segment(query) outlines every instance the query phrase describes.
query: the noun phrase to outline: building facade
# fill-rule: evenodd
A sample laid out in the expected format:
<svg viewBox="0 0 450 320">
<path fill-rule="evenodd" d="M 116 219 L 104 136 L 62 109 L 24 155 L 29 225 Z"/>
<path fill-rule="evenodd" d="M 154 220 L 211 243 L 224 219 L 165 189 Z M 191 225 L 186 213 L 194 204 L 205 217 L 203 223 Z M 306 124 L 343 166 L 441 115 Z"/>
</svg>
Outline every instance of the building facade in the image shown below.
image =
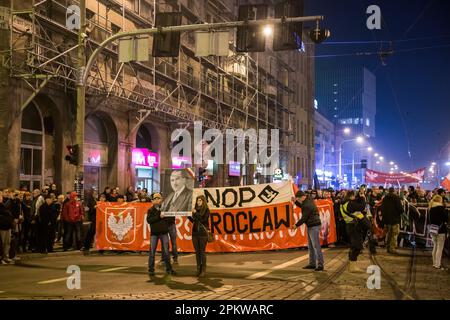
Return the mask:
<svg viewBox="0 0 450 320">
<path fill-rule="evenodd" d="M 321 107 L 320 111 L 329 119 L 335 123 L 338 129 L 345 127 L 351 128 L 353 133 L 363 135 L 367 137 L 375 137 L 376 96 L 376 76 L 366 68 L 345 67 L 337 67 L 331 64 L 323 63 L 317 64 L 316 75 L 317 79 L 316 94 L 316 98 Z"/>
<path fill-rule="evenodd" d="M 231 38 L 229 57 L 195 57 L 195 36 L 193 32 L 182 33 L 179 56 L 175 58 L 160 58 L 150 57 L 148 61 L 124 63 L 118 63 L 118 41 L 105 48 L 89 73 L 86 92 L 84 163 L 84 187 L 102 190 L 107 186 L 119 186 L 123 192 L 128 185 L 145 187 L 150 191 L 159 191 L 163 169 L 192 165 L 192 154 L 185 154 L 172 158 L 171 134 L 176 129 L 185 128 L 193 132 L 193 121 L 201 121 L 204 129 L 278 129 L 280 133 L 280 169 L 294 177 L 301 175 L 300 184 L 311 185 L 314 165 L 313 124 L 314 62 L 306 57 L 314 54 L 314 45 L 304 36 L 306 52 L 293 51 L 273 52 L 268 38 L 266 52 L 249 54 L 235 53 L 235 30 L 230 30 Z M 66 28 L 66 8 L 78 1 L 0 0 L 0 5 L 11 19 L 0 30 L 1 69 L 0 74 L 0 139 L 5 151 L 0 154 L 0 187 L 25 187 L 32 189 L 54 181 L 63 192 L 73 189 L 75 167 L 64 160 L 67 145 L 75 144 L 77 61 L 77 32 Z M 87 34 L 86 53 L 88 57 L 102 41 L 118 32 L 153 27 L 156 12 L 181 11 L 183 24 L 189 24 L 237 20 L 237 4 L 230 0 L 184 0 L 163 2 L 147 0 L 86 0 Z M 241 165 L 240 175 L 230 175 L 229 166 L 214 164 L 207 186 L 237 185 L 271 181 L 270 177 L 258 177 L 258 165 Z M 148 37 L 150 55 L 152 48 L 152 38 Z"/>
<path fill-rule="evenodd" d="M 315 158 L 316 166 L 315 168 L 317 176 L 321 186 L 326 187 L 332 186 L 336 178 L 337 172 L 337 161 L 335 149 L 335 127 L 333 123 L 324 116 L 317 110 L 315 112 Z"/>
</svg>

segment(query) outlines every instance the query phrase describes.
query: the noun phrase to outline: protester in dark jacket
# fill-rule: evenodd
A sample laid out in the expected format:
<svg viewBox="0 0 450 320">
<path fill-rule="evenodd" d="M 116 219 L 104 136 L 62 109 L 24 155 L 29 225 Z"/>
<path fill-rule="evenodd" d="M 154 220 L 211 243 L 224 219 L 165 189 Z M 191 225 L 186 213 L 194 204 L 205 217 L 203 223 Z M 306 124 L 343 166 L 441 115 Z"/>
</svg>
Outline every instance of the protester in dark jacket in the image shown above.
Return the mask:
<svg viewBox="0 0 450 320">
<path fill-rule="evenodd" d="M 125 195 L 126 199 L 126 202 L 132 202 L 136 200 L 137 199 L 136 192 L 135 194 L 134 190 L 132 186 L 129 186 Z"/>
<path fill-rule="evenodd" d="M 314 202 L 311 198 L 307 198 L 307 195 L 302 191 L 297 191 L 295 201 L 296 206 L 301 207 L 301 219 L 295 224 L 294 229 L 300 227 L 302 224 L 306 224 L 307 228 L 308 236 L 309 264 L 303 268 L 305 269 L 315 269 L 315 271 L 324 271 L 324 261 L 320 243 L 320 238 L 321 222 L 319 212 Z"/>
<path fill-rule="evenodd" d="M 195 207 L 192 212 L 192 216 L 187 218 L 193 223 L 192 232 L 192 239 L 194 247 L 196 253 L 197 271 L 197 277 L 204 277 L 206 272 L 206 252 L 205 254 L 208 238 L 209 220 L 210 212 L 206 200 L 205 196 L 201 195 L 196 198 Z"/>
<path fill-rule="evenodd" d="M 2 257 L 0 260 L 0 264 L 6 264 L 12 262 L 9 256 L 11 237 L 11 231 L 13 224 L 13 217 L 11 213 L 7 209 L 3 202 L 4 201 L 3 196 L 0 190 L 0 235 L 1 251 Z"/>
<path fill-rule="evenodd" d="M 88 192 L 86 196 L 85 202 L 88 209 L 88 218 L 90 222 L 89 227 L 85 236 L 84 242 L 83 246 L 82 251 L 89 251 L 94 240 L 95 235 L 96 231 L 96 216 L 97 196 L 97 192 L 95 188 L 91 188 Z M 101 194 L 101 199 L 106 199 L 105 195 Z"/>
<path fill-rule="evenodd" d="M 29 192 L 25 192 L 24 197 L 24 198 L 21 203 L 21 209 L 23 214 L 22 233 L 21 246 L 22 244 L 22 251 L 25 252 L 28 250 L 31 250 L 30 236 L 31 216 L 31 210 L 32 204 L 31 195 Z"/>
<path fill-rule="evenodd" d="M 152 195 L 152 202 L 153 206 L 149 210 L 147 214 L 147 222 L 150 226 L 151 234 L 148 266 L 148 270 L 149 276 L 153 276 L 155 273 L 155 258 L 156 250 L 159 240 L 161 244 L 162 253 L 166 268 L 166 273 L 174 275 L 176 274 L 172 267 L 170 262 L 169 251 L 169 241 L 168 234 L 169 230 L 168 226 L 167 221 L 164 217 L 164 215 L 161 211 L 161 207 L 162 197 L 160 193 L 156 193 Z"/>
<path fill-rule="evenodd" d="M 446 270 L 441 264 L 442 254 L 446 238 L 447 230 L 447 226 L 449 215 L 443 203 L 443 198 L 439 195 L 435 195 L 432 199 L 430 203 L 430 210 L 429 212 L 430 224 L 433 228 L 429 229 L 433 244 L 432 259 L 433 257 L 433 267 L 437 269 Z"/>
<path fill-rule="evenodd" d="M 346 231 L 350 241 L 349 260 L 349 272 L 361 272 L 357 265 L 357 259 L 363 247 L 364 237 L 369 227 L 364 223 L 366 218 L 362 213 L 366 207 L 366 202 L 364 194 L 360 194 L 357 199 L 354 190 L 349 190 L 341 204 L 340 209 L 341 214 L 346 224 Z"/>
<path fill-rule="evenodd" d="M 387 230 L 386 240 L 386 244 L 387 252 L 392 254 L 396 254 L 397 240 L 399 233 L 399 228 L 401 220 L 401 216 L 404 211 L 404 209 L 400 199 L 395 193 L 395 189 L 392 187 L 388 189 L 388 194 L 384 197 L 382 201 L 381 208 L 382 220 L 383 224 Z"/>
<path fill-rule="evenodd" d="M 39 252 L 44 254 L 49 252 L 53 252 L 53 245 L 55 236 L 56 226 L 56 220 L 57 210 L 53 203 L 52 198 L 48 194 L 45 198 L 45 203 L 40 206 L 38 216 L 37 222 L 38 234 L 38 248 Z"/>
</svg>

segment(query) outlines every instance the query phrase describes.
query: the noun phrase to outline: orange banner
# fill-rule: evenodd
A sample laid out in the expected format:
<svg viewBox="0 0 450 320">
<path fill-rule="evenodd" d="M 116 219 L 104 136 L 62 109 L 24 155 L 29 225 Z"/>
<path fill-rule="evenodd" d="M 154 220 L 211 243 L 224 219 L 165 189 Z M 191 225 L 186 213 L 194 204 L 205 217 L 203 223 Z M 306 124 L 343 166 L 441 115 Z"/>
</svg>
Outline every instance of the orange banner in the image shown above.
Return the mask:
<svg viewBox="0 0 450 320">
<path fill-rule="evenodd" d="M 216 240 L 207 246 L 207 252 L 233 252 L 283 249 L 307 246 L 307 227 L 303 225 L 295 230 L 289 229 L 301 218 L 301 212 L 299 208 L 293 208 L 292 203 L 286 202 L 272 205 L 248 208 L 211 210 L 210 223 L 210 228 Z M 147 212 L 152 203 L 99 203 L 97 208 L 96 243 L 97 249 L 106 250 L 120 250 L 143 251 L 149 250 L 150 234 L 150 228 L 146 221 Z M 332 202 L 327 200 L 316 201 L 322 221 L 321 240 L 322 244 L 328 244 L 336 241 L 336 233 Z M 176 217 L 177 229 L 177 244 L 180 252 L 194 252 L 191 235 L 192 223 L 185 217 Z"/>
</svg>

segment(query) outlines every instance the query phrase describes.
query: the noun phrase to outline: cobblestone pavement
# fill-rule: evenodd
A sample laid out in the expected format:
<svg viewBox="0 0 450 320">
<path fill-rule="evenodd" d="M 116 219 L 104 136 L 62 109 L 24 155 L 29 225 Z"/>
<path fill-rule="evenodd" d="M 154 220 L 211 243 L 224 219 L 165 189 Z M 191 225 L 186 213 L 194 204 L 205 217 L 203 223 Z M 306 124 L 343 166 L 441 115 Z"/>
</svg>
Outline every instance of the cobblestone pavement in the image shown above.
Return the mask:
<svg viewBox="0 0 450 320">
<path fill-rule="evenodd" d="M 208 278 L 198 279 L 191 274 L 195 268 L 195 257 L 191 255 L 181 256 L 177 276 L 164 276 L 162 268 L 159 275 L 150 279 L 146 274 L 146 256 L 132 255 L 93 255 L 89 256 L 75 255 L 34 259 L 29 259 L 15 266 L 1 267 L 0 278 L 0 299 L 46 299 L 107 300 L 114 299 L 125 300 L 129 299 L 136 300 L 148 299 L 155 300 L 251 300 L 354 299 L 358 300 L 415 299 L 450 299 L 450 282 L 449 271 L 436 270 L 432 267 L 430 251 L 416 250 L 413 258 L 411 249 L 399 250 L 399 255 L 389 255 L 381 251 L 372 259 L 366 251 L 361 255 L 358 263 L 363 272 L 350 274 L 347 270 L 347 249 L 326 249 L 325 253 L 326 263 L 326 272 L 316 272 L 300 268 L 308 263 L 306 250 L 283 251 L 259 253 L 219 254 L 209 255 Z M 59 278 L 56 274 L 61 275 L 67 264 L 79 264 L 83 274 L 82 290 L 66 290 L 65 285 L 65 278 Z M 381 268 L 381 280 L 379 289 L 368 289 L 367 282 L 370 274 L 366 272 L 368 266 L 378 264 Z M 10 277 L 25 273 L 35 274 L 34 285 L 25 275 L 16 280 Z M 5 277 L 9 269 L 11 274 L 7 282 Z"/>
</svg>

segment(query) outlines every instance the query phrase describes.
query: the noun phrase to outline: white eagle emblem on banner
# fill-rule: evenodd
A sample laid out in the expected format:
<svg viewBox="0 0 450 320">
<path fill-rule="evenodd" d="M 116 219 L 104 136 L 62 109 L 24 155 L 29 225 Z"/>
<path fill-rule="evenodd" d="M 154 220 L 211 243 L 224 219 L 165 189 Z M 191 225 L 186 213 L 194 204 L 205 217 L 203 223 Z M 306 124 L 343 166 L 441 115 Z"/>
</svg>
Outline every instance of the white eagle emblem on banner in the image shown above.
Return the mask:
<svg viewBox="0 0 450 320">
<path fill-rule="evenodd" d="M 119 218 L 117 221 L 114 215 L 109 215 L 107 223 L 108 227 L 117 238 L 121 242 L 124 238 L 133 227 L 133 219 L 130 213 L 124 219 L 124 213 L 120 213 L 118 216 Z"/>
<path fill-rule="evenodd" d="M 366 180 L 373 180 L 378 177 L 378 174 L 374 172 L 370 171 L 367 170 L 366 173 L 367 178 L 369 178 Z"/>
</svg>

